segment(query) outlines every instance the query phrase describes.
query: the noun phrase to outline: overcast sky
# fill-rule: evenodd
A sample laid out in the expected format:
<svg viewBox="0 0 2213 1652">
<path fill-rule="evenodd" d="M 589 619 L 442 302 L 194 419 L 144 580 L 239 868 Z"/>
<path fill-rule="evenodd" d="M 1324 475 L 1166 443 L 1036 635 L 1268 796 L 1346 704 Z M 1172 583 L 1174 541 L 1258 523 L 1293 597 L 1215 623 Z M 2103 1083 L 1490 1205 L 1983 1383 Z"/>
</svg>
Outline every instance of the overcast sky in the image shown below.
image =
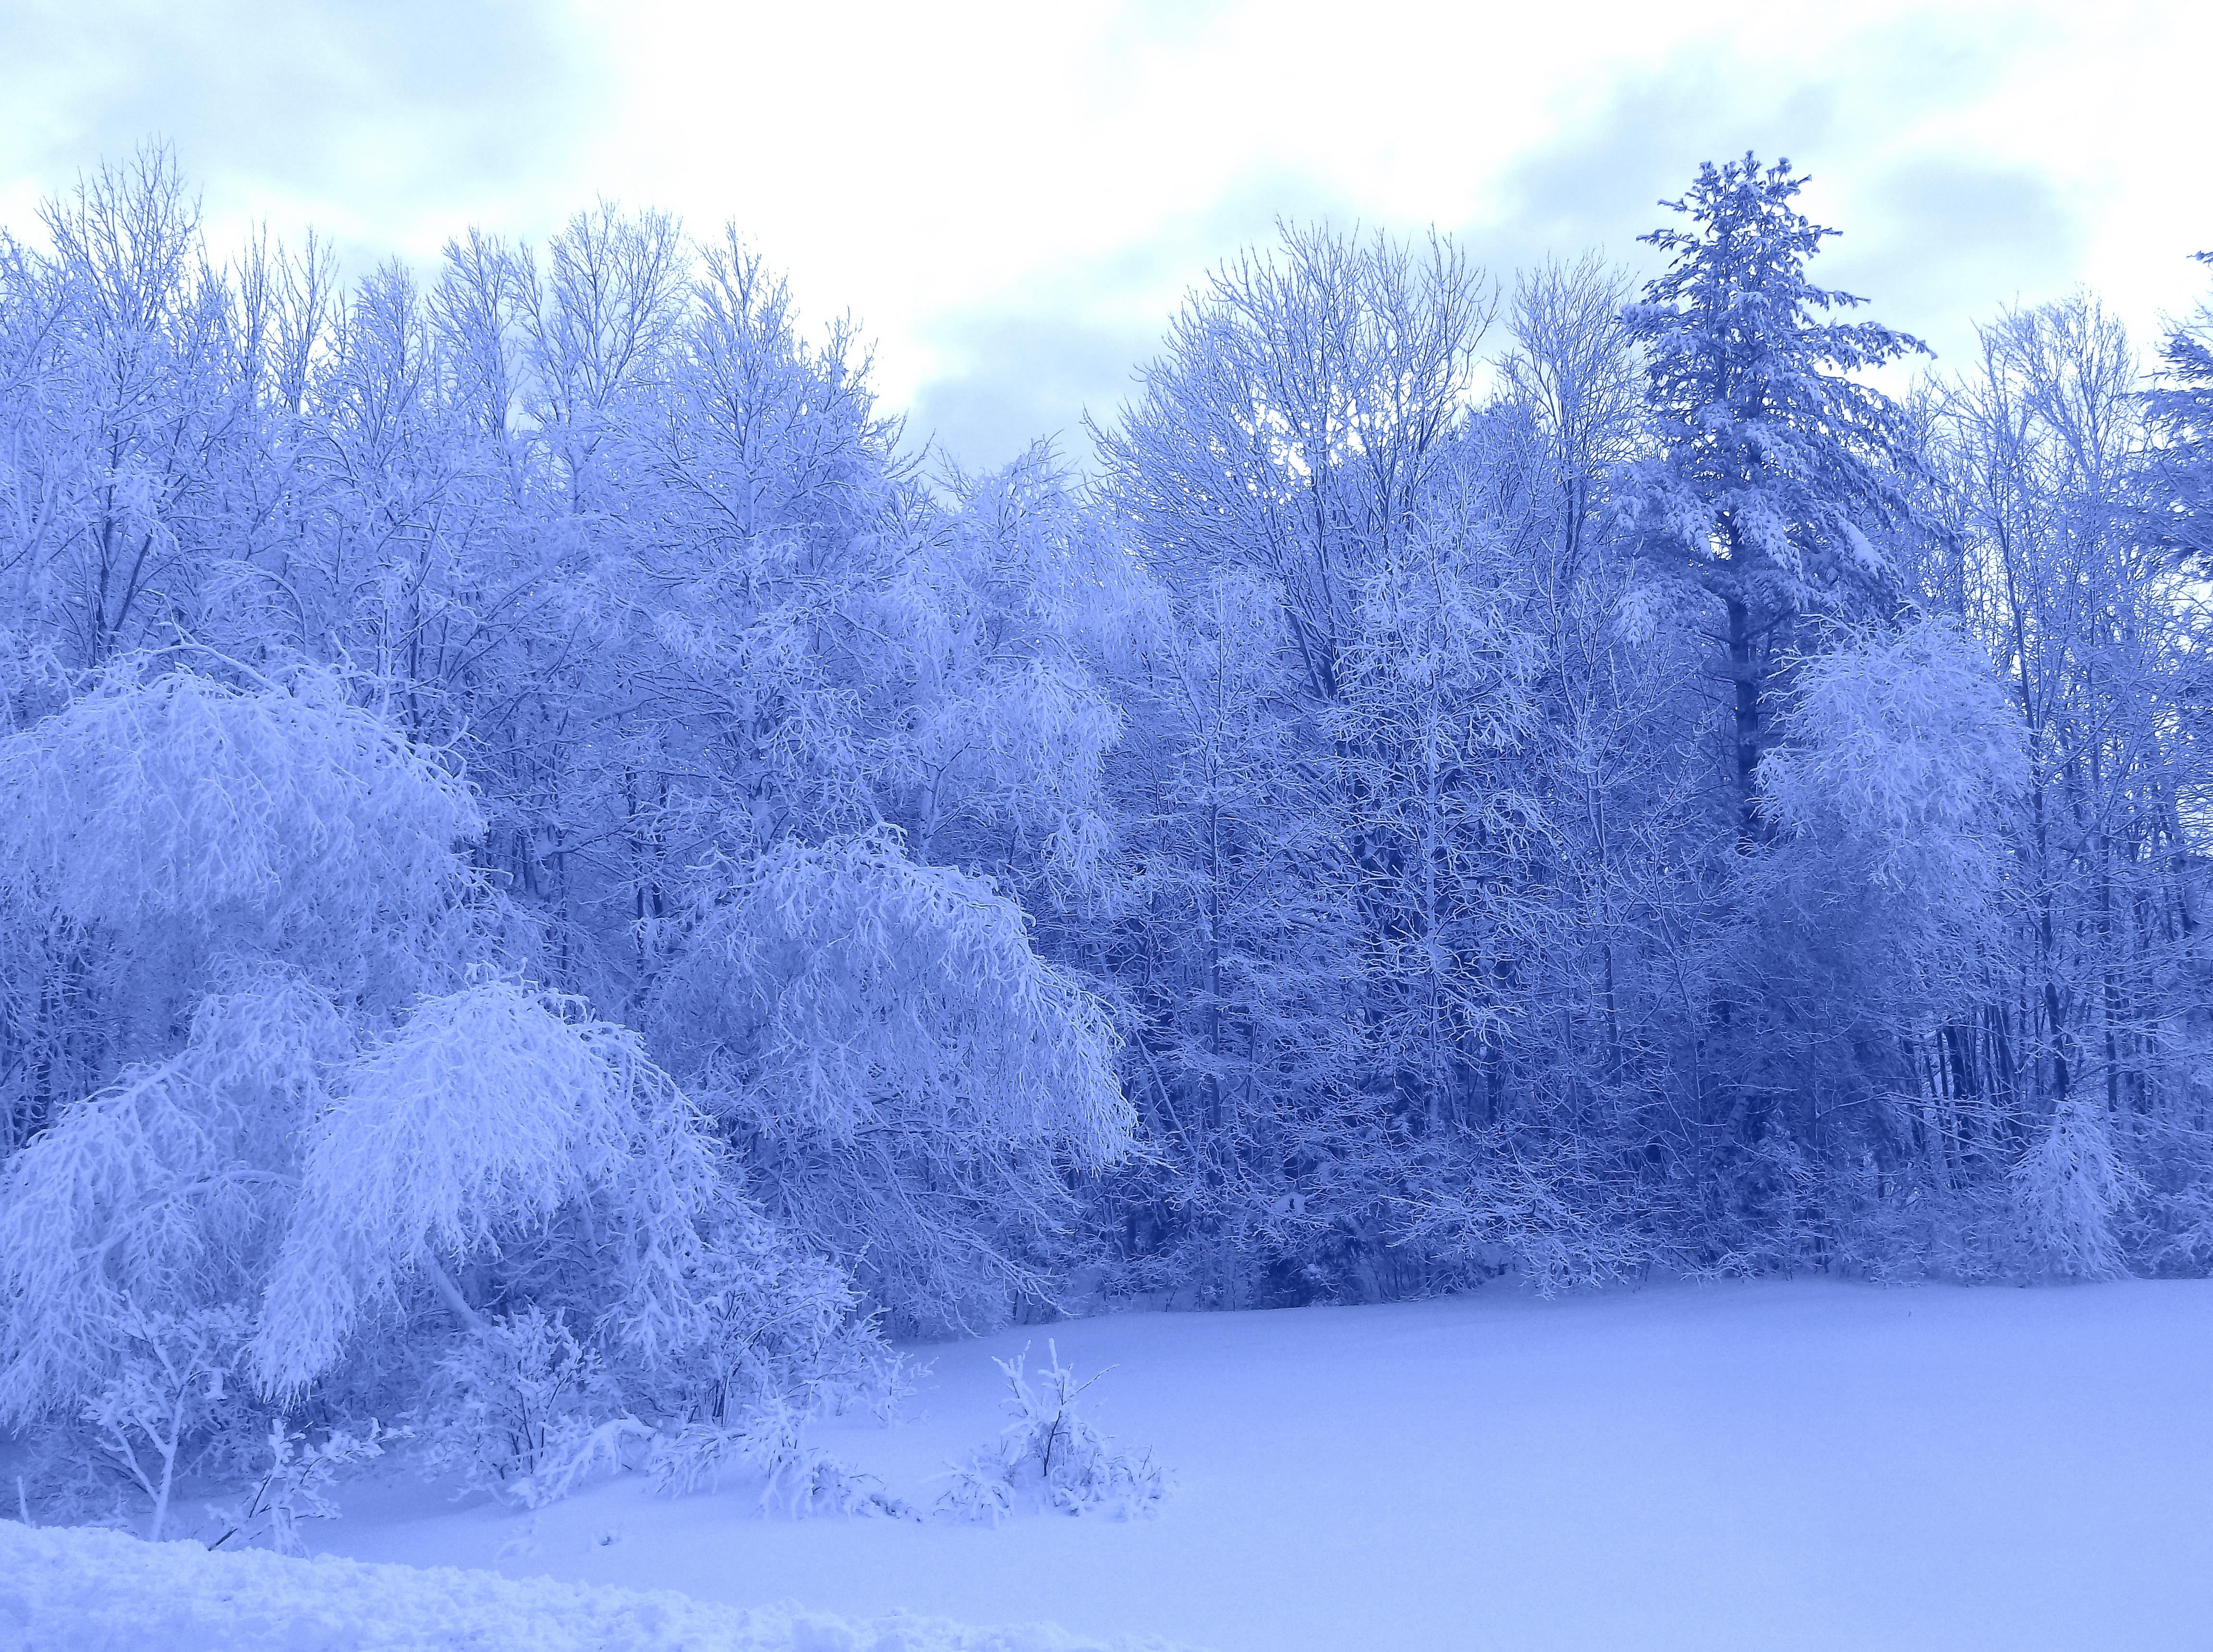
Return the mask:
<svg viewBox="0 0 2213 1652">
<path fill-rule="evenodd" d="M 1698 8 L 1529 0 L 1448 4 L 746 4 L 242 0 L 0 0 L 0 222 L 25 229 L 39 198 L 150 134 L 174 143 L 221 240 L 259 218 L 285 236 L 312 222 L 357 266 L 393 253 L 426 262 L 466 223 L 537 238 L 597 194 L 677 210 L 696 233 L 731 220 L 784 268 L 812 315 L 850 310 L 876 339 L 881 392 L 968 463 L 999 461 L 1035 434 L 1073 433 L 1083 408 L 1110 415 L 1181 295 L 1212 262 L 1270 235 L 1277 216 L 1453 233 L 1502 276 L 1544 253 L 1597 247 L 1646 268 L 1635 241 L 1707 157 L 1785 154 L 1814 176 L 1808 209 L 1844 231 L 1815 272 L 1875 300 L 1870 314 L 1921 334 L 1960 364 L 1978 316 L 2090 284 L 2143 333 L 2206 290 L 2187 253 L 2213 244 L 2213 174 L 2204 133 L 2213 72 L 2213 3 L 2197 0 Z"/>
</svg>

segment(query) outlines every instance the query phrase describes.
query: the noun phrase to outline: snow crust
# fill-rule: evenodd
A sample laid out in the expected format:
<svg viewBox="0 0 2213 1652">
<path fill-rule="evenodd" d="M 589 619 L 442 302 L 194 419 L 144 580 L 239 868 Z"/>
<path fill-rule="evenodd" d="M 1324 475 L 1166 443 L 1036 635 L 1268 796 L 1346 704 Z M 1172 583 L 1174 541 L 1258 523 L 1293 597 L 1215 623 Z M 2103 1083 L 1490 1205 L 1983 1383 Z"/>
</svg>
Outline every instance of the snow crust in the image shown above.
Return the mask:
<svg viewBox="0 0 2213 1652">
<path fill-rule="evenodd" d="M 210 1553 L 193 1542 L 149 1544 L 115 1531 L 37 1529 L 0 1520 L 0 1647 L 9 1652 L 366 1652 L 376 1649 L 466 1648 L 482 1652 L 1170 1652 L 1160 1641 L 1104 1643 L 1076 1639 L 1051 1626 L 973 1629 L 936 1619 L 902 1616 L 862 1623 L 787 1606 L 744 1612 L 663 1591 L 644 1592 L 537 1578 L 517 1581 L 454 1568 L 365 1564 L 329 1558 L 300 1561 L 263 1552 Z"/>
</svg>

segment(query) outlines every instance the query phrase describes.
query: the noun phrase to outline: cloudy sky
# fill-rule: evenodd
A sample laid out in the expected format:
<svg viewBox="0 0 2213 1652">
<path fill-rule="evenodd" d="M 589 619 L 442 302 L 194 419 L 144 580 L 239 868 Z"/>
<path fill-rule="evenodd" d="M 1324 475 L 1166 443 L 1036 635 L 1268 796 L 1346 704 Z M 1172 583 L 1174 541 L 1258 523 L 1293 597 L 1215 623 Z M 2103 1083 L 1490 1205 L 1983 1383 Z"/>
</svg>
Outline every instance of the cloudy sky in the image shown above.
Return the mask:
<svg viewBox="0 0 2213 1652">
<path fill-rule="evenodd" d="M 1677 8 L 1545 0 L 1340 3 L 694 4 L 680 0 L 0 0 L 0 223 L 27 229 L 39 197 L 150 135 L 174 143 L 221 240 L 259 219 L 285 236 L 313 223 L 358 266 L 393 253 L 425 262 L 466 223 L 536 238 L 597 195 L 675 209 L 698 233 L 732 220 L 789 273 L 812 314 L 850 310 L 876 339 L 883 394 L 971 464 L 1003 460 L 1034 434 L 1074 433 L 1083 409 L 1110 415 L 1181 295 L 1212 262 L 1270 235 L 1277 216 L 1454 233 L 1493 271 L 1594 246 L 1646 268 L 1635 241 L 1706 157 L 1786 154 L 1813 176 L 1808 210 L 1844 231 L 1816 272 L 1875 300 L 1871 314 L 1925 336 L 1952 364 L 1972 351 L 1973 318 L 2089 284 L 2144 333 L 2205 290 L 2188 253 L 2213 244 L 2213 175 L 2204 139 L 2213 3 L 2129 0 Z"/>
</svg>

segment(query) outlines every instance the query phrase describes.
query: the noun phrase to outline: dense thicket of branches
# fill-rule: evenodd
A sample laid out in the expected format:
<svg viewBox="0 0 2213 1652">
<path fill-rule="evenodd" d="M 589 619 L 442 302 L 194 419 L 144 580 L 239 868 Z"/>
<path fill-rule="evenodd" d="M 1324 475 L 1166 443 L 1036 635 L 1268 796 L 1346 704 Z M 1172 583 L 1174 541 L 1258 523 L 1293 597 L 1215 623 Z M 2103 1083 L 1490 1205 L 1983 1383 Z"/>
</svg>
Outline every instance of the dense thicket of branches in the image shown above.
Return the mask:
<svg viewBox="0 0 2213 1652">
<path fill-rule="evenodd" d="M 599 206 L 537 249 L 472 233 L 428 272 L 390 265 L 343 284 L 322 247 L 211 252 L 171 161 L 153 151 L 93 175 L 0 256 L 0 1417 L 120 1415 L 180 1348 L 268 1398 L 380 1394 L 430 1381 L 430 1340 L 579 1335 L 673 1413 L 729 1392 L 733 1305 L 831 1334 L 853 1296 L 915 1327 L 972 1325 L 1095 1291 L 1220 1305 L 1412 1293 L 1509 1272 L 1547 1285 L 1662 1271 L 2098 1277 L 2213 1264 L 2213 1155 L 2205 1090 L 2206 329 L 2178 327 L 2152 375 L 2093 298 L 1996 316 L 1976 360 L 1894 404 L 1867 371 L 1919 348 L 1806 277 L 1822 242 L 1787 165 L 1706 168 L 1655 244 L 1667 269 L 1641 293 L 1594 258 L 1492 281 L 1450 243 L 1294 230 L 1207 277 L 1078 478 L 1041 448 L 995 475 L 917 470 L 848 330 L 804 334 L 783 286 L 743 241 Z"/>
</svg>

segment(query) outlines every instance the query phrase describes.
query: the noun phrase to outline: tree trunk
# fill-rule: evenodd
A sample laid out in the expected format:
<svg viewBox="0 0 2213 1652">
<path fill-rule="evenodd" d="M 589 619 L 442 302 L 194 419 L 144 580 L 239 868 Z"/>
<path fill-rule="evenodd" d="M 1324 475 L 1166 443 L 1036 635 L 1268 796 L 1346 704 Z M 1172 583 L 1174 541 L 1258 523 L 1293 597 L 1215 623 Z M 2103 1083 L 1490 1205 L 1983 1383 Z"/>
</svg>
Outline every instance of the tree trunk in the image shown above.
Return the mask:
<svg viewBox="0 0 2213 1652">
<path fill-rule="evenodd" d="M 1755 772 L 1759 755 L 1761 711 L 1759 681 L 1753 657 L 1753 650 L 1749 607 L 1741 595 L 1733 594 L 1724 599 L 1728 622 L 1728 644 L 1734 693 L 1734 763 L 1739 808 L 1738 832 L 1741 849 L 1750 850 L 1759 840 Z"/>
</svg>

